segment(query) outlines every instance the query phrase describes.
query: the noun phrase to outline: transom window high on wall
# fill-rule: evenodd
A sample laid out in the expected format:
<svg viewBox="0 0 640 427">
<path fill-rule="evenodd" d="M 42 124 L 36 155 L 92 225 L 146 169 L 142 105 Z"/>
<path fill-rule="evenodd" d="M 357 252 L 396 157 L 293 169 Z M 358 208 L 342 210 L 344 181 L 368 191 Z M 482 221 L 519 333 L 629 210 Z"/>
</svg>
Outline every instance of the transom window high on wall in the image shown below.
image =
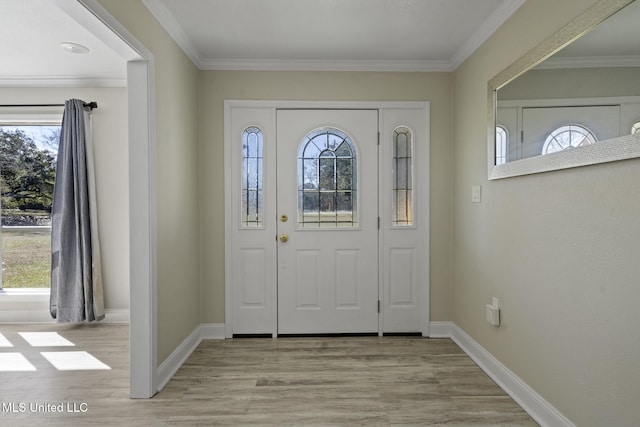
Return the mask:
<svg viewBox="0 0 640 427">
<path fill-rule="evenodd" d="M 2 265 L 0 288 L 50 288 L 51 254 L 51 214 L 56 167 L 56 159 L 61 127 L 59 120 L 38 121 L 27 123 L 23 120 L 4 120 L 0 122 L 1 221 L 0 236 L 2 243 L 0 254 Z"/>
</svg>

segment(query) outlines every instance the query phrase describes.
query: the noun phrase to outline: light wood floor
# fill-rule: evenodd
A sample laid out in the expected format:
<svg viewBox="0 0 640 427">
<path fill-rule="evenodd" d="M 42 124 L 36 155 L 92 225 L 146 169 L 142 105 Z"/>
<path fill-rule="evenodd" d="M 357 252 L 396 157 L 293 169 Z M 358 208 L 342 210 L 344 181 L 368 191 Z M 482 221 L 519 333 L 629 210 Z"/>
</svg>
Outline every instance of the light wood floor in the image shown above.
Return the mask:
<svg viewBox="0 0 640 427">
<path fill-rule="evenodd" d="M 216 340 L 203 341 L 166 387 L 151 400 L 132 400 L 128 398 L 128 327 L 124 325 L 63 326 L 59 325 L 37 326 L 0 325 L 0 332 L 14 347 L 0 347 L 0 354 L 20 352 L 38 370 L 23 372 L 0 372 L 0 425 L 74 425 L 123 425 L 336 426 L 420 426 L 443 425 L 468 426 L 533 426 L 538 425 L 464 354 L 451 340 L 413 337 L 382 337 L 296 338 Z M 44 358 L 41 352 L 64 352 L 85 350 L 112 369 L 108 370 L 78 371 L 58 371 Z M 18 332 L 55 332 L 73 343 L 75 347 L 32 347 Z M 43 412 L 42 405 L 56 406 L 62 404 L 65 413 Z M 32 413 L 30 406 L 40 404 L 40 408 Z M 27 410 L 20 412 L 20 404 L 25 405 Z"/>
</svg>

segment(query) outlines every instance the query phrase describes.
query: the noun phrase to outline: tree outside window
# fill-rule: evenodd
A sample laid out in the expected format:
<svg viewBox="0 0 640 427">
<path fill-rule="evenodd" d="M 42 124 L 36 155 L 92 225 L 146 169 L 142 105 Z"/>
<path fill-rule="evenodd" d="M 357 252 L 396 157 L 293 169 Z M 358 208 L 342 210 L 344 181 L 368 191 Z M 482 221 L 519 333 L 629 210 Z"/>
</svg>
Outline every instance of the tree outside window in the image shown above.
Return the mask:
<svg viewBox="0 0 640 427">
<path fill-rule="evenodd" d="M 55 180 L 56 157 L 60 134 L 60 126 L 51 125 L 41 126 L 17 126 L 1 125 L 0 130 L 0 177 L 2 257 L 2 282 L 0 288 L 35 288 L 50 287 L 50 232 L 53 191 Z"/>
</svg>

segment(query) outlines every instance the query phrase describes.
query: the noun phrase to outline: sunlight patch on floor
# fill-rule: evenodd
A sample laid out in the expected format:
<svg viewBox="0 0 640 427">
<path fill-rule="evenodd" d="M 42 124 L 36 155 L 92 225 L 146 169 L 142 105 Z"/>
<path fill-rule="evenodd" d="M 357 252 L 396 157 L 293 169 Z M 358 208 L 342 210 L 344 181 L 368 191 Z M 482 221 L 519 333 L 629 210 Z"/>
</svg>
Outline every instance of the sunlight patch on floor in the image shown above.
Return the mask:
<svg viewBox="0 0 640 427">
<path fill-rule="evenodd" d="M 68 351 L 64 352 L 41 352 L 40 354 L 48 360 L 56 369 L 61 370 L 110 370 L 111 368 L 87 352 L 85 351 Z"/>
<path fill-rule="evenodd" d="M 13 347 L 13 345 L 1 332 L 0 335 L 0 347 Z"/>
<path fill-rule="evenodd" d="M 29 343 L 33 347 L 47 347 L 70 346 L 76 346 L 74 344 L 55 332 L 20 332 L 19 335 Z"/>
<path fill-rule="evenodd" d="M 13 341 L 23 348 L 14 348 L 22 352 L 14 352 L 4 351 L 0 352 L 0 372 L 19 371 L 34 371 L 38 369 L 28 360 L 36 361 L 39 357 L 43 357 L 56 369 L 60 371 L 89 370 L 110 370 L 110 367 L 86 351 L 53 351 L 34 353 L 30 348 L 75 347 L 75 344 L 56 332 L 17 332 L 29 346 L 26 350 L 23 342 Z M 4 335 L 0 332 L 0 348 L 13 348 L 14 344 Z"/>
<path fill-rule="evenodd" d="M 21 353 L 17 352 L 9 352 L 7 353 L 0 353 L 0 371 L 6 372 L 27 371 L 35 371 L 36 369 Z"/>
</svg>

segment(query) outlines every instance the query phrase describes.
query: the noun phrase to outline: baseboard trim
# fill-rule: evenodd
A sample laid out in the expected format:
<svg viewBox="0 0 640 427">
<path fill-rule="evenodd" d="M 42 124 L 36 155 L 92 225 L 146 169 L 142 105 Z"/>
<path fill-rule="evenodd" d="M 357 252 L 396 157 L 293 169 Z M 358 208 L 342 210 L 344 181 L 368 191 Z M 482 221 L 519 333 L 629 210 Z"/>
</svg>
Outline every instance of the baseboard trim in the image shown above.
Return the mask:
<svg viewBox="0 0 640 427">
<path fill-rule="evenodd" d="M 129 323 L 129 318 L 130 314 L 128 309 L 105 309 L 105 319 L 101 321 L 104 323 Z"/>
<path fill-rule="evenodd" d="M 7 304 L 0 304 L 0 324 L 11 324 L 32 323 L 45 324 L 50 323 L 55 324 L 56 320 L 51 317 L 49 310 L 48 299 L 46 302 L 36 303 L 27 303 L 27 308 L 6 309 Z M 129 309 L 105 309 L 105 318 L 99 323 L 129 323 Z"/>
<path fill-rule="evenodd" d="M 453 323 L 449 321 L 436 321 L 430 322 L 429 331 L 429 338 L 451 338 L 451 334 Z"/>
<path fill-rule="evenodd" d="M 543 427 L 576 427 L 573 423 L 491 354 L 453 322 L 437 322 L 441 323 L 449 323 L 450 338 L 486 373 L 539 424 Z M 440 325 L 443 331 L 446 325 Z"/>
<path fill-rule="evenodd" d="M 210 323 L 206 324 L 201 324 L 199 327 L 201 340 L 208 339 L 225 339 L 225 325 L 216 323 Z"/>
<path fill-rule="evenodd" d="M 200 330 L 198 325 L 182 342 L 158 368 L 157 373 L 157 377 L 158 391 L 162 390 L 199 344 L 201 340 L 200 335 Z"/>
<path fill-rule="evenodd" d="M 158 391 L 162 390 L 197 347 L 203 339 L 224 339 L 224 324 L 201 324 L 196 327 L 158 368 L 157 373 L 157 377 Z"/>
</svg>

